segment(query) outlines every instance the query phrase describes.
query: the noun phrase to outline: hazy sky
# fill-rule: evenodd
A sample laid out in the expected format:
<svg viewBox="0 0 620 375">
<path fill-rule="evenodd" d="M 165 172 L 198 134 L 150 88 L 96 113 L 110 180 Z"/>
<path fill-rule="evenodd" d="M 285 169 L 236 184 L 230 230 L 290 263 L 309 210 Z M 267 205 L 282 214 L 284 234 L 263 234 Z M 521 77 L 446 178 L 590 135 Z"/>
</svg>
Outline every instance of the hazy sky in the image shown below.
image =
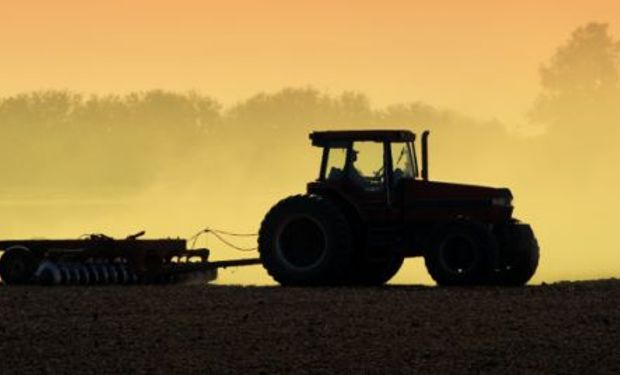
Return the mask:
<svg viewBox="0 0 620 375">
<path fill-rule="evenodd" d="M 76 0 L 5 0 L 0 7 L 0 96 L 40 88 L 66 88 L 79 91 L 103 93 L 158 88 L 181 90 L 194 89 L 213 95 L 228 105 L 262 90 L 276 90 L 284 86 L 311 84 L 332 94 L 348 88 L 368 93 L 377 105 L 409 100 L 421 100 L 486 117 L 495 116 L 514 123 L 530 104 L 538 89 L 537 67 L 551 56 L 557 46 L 565 41 L 576 27 L 590 21 L 610 22 L 612 34 L 620 35 L 620 0 L 571 1 L 567 0 L 536 1 L 446 0 L 422 1 L 311 1 L 251 0 L 205 1 L 186 0 L 164 1 L 109 0 L 99 2 Z"/>
<path fill-rule="evenodd" d="M 487 119 L 495 117 L 512 126 L 520 124 L 539 91 L 538 70 L 577 27 L 593 21 L 609 23 L 614 38 L 620 38 L 620 0 L 529 0 L 339 1 L 230 0 L 226 1 L 192 0 L 159 1 L 3 0 L 0 4 L 0 96 L 41 89 L 68 89 L 85 93 L 124 93 L 137 90 L 166 89 L 178 91 L 197 90 L 231 105 L 261 91 L 276 91 L 283 87 L 312 85 L 333 95 L 343 90 L 357 90 L 368 94 L 377 106 L 416 99 Z M 583 145 L 572 136 L 570 145 L 554 143 L 555 148 L 538 148 L 525 158 L 515 155 L 476 159 L 466 148 L 451 149 L 441 146 L 441 129 L 433 135 L 432 178 L 463 180 L 467 182 L 508 184 L 515 192 L 518 216 L 535 226 L 544 254 L 535 281 L 616 275 L 618 268 L 615 220 L 619 206 L 608 190 L 617 185 L 617 155 L 594 144 L 594 152 L 576 153 L 573 162 L 602 152 L 610 155 L 582 165 L 601 167 L 573 174 L 580 179 L 566 184 L 561 171 L 552 171 L 544 154 Z M 280 198 L 303 189 L 305 181 L 316 176 L 314 169 L 295 169 L 295 187 L 278 182 L 261 187 L 202 169 L 183 175 L 185 159 L 173 168 L 180 168 L 179 176 L 191 176 L 191 181 L 175 184 L 164 178 L 138 197 L 91 203 L 70 197 L 57 203 L 52 186 L 35 193 L 43 197 L 40 202 L 22 202 L 0 188 L 2 211 L 8 219 L 1 224 L 0 237 L 71 236 L 92 231 L 116 235 L 147 228 L 150 236 L 189 235 L 206 224 L 224 229 L 250 231 L 259 224 L 266 210 Z M 399 275 L 396 282 L 429 282 L 419 258 L 415 267 Z M 236 274 L 242 282 L 269 282 L 269 277 L 256 266 L 255 271 Z M 276 164 L 257 167 L 279 169 L 296 159 L 265 149 Z M 525 173 L 533 180 L 522 179 L 512 168 L 522 166 L 536 155 L 541 156 Z M 578 212 L 589 220 L 585 228 L 566 212 Z M 588 121 L 587 125 L 609 137 L 609 128 Z M 49 165 L 63 172 L 63 161 L 48 159 Z M 251 140 L 257 144 L 269 144 L 271 135 Z M 392 126 L 423 128 L 426 124 L 396 124 Z M 593 201 L 580 201 L 582 195 L 599 197 Z M 3 162 L 8 171 L 23 167 Z M 217 252 L 217 256 L 231 257 L 231 251 Z M 488 146 L 485 138 L 476 144 Z M 463 169 L 462 160 L 472 163 Z M 507 160 L 515 165 L 503 168 Z"/>
</svg>

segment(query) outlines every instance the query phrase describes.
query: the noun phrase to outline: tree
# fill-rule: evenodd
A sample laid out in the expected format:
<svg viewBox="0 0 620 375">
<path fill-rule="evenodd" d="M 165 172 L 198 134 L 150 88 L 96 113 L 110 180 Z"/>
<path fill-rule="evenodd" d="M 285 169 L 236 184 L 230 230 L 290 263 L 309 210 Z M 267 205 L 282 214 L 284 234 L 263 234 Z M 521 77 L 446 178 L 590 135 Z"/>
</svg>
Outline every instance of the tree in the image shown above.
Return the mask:
<svg viewBox="0 0 620 375">
<path fill-rule="evenodd" d="M 559 47 L 549 63 L 540 68 L 542 91 L 530 113 L 532 121 L 552 126 L 561 125 L 563 132 L 573 132 L 583 128 L 578 125 L 593 125 L 604 126 L 617 122 L 620 103 L 620 43 L 610 35 L 607 24 L 599 23 L 590 23 L 576 29 L 567 43 Z"/>
</svg>

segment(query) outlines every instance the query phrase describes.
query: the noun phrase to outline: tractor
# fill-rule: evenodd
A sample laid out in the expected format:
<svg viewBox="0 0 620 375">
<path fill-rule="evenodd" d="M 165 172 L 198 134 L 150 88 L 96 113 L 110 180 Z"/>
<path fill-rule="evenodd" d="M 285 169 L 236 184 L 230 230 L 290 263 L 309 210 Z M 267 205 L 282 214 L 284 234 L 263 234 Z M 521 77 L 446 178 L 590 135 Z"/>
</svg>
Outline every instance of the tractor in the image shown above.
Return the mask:
<svg viewBox="0 0 620 375">
<path fill-rule="evenodd" d="M 315 131 L 310 134 L 312 145 L 322 148 L 320 171 L 316 180 L 308 183 L 306 193 L 285 198 L 272 207 L 262 221 L 259 233 L 258 247 L 261 263 L 274 280 L 284 286 L 333 286 L 342 285 L 375 286 L 385 284 L 399 271 L 405 257 L 423 257 L 428 272 L 437 284 L 443 286 L 486 285 L 518 286 L 526 284 L 537 270 L 540 248 L 530 226 L 513 218 L 512 194 L 509 189 L 429 181 L 428 144 L 429 131 L 424 131 L 421 137 L 420 164 L 415 149 L 416 134 L 407 130 L 350 130 L 345 131 Z"/>
</svg>

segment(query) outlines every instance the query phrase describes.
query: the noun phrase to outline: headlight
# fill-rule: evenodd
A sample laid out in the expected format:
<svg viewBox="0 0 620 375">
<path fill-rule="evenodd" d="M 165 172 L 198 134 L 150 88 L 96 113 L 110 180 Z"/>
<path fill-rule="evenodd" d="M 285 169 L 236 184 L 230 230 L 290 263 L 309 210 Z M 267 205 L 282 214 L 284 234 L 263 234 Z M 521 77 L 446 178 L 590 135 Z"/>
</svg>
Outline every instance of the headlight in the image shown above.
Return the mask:
<svg viewBox="0 0 620 375">
<path fill-rule="evenodd" d="M 503 196 L 504 197 L 497 197 L 492 199 L 492 205 L 495 206 L 503 207 L 507 207 L 511 206 L 512 198 Z"/>
</svg>

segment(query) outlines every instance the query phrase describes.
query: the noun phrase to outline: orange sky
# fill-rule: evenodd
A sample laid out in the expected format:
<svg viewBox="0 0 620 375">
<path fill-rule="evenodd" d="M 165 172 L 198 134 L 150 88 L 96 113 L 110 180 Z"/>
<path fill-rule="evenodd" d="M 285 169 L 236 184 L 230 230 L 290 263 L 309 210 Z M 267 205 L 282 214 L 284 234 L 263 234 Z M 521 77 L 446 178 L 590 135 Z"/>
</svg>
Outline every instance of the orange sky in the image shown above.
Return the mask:
<svg viewBox="0 0 620 375">
<path fill-rule="evenodd" d="M 333 94 L 349 88 L 367 93 L 376 105 L 418 100 L 486 118 L 496 117 L 510 126 L 520 125 L 539 90 L 537 70 L 570 35 L 575 28 L 592 21 L 608 22 L 615 37 L 620 38 L 620 0 L 573 1 L 569 0 L 530 1 L 454 0 L 416 1 L 338 1 L 230 0 L 217 3 L 208 0 L 142 1 L 26 0 L 0 2 L 0 96 L 38 89 L 69 89 L 87 93 L 118 93 L 159 88 L 182 91 L 197 90 L 214 96 L 228 106 L 262 90 L 274 91 L 286 86 L 312 85 Z M 12 220 L 3 224 L 3 232 L 19 236 L 42 235 L 69 236 L 89 231 L 101 231 L 116 235 L 123 234 L 129 223 L 143 223 L 152 235 L 187 234 L 206 222 L 221 228 L 244 231 L 253 229 L 269 206 L 278 199 L 294 192 L 279 186 L 245 195 L 238 209 L 229 209 L 235 200 L 235 192 L 208 209 L 195 209 L 205 206 L 202 187 L 181 194 L 164 183 L 152 187 L 136 202 L 104 203 L 94 216 L 89 206 L 77 201 L 68 217 L 63 206 L 44 203 L 44 207 L 13 202 Z M 571 249 L 588 246 L 593 238 L 603 241 L 595 232 L 566 239 L 564 221 L 557 222 L 559 208 L 551 215 L 521 183 L 522 191 L 516 191 L 518 212 L 524 220 L 539 226 L 543 248 L 543 272 L 534 280 L 542 280 L 613 274 L 617 268 L 615 242 L 580 258 L 579 251 L 566 256 L 562 241 L 571 241 Z M 610 227 L 605 233 L 612 233 L 615 211 L 602 206 L 599 221 Z M 403 272 L 396 282 L 429 280 L 417 258 L 416 279 Z M 264 272 L 239 273 L 245 282 L 269 280 Z M 303 189 L 303 182 L 315 176 L 314 171 L 302 171 L 297 189 Z M 397 127 L 423 128 L 425 124 L 393 124 Z M 476 182 L 498 181 L 503 176 L 488 176 Z M 197 180 L 210 184 L 214 176 L 206 174 Z M 239 214 L 244 206 L 250 207 L 250 213 Z M 564 214 L 563 220 L 573 222 L 572 217 Z M 232 182 L 222 178 L 223 186 Z M 534 181 L 531 190 L 539 190 Z"/>
<path fill-rule="evenodd" d="M 459 1 L 330 1 L 232 0 L 219 2 L 186 0 L 164 1 L 140 1 L 22 0 L 0 5 L 0 96 L 40 88 L 66 88 L 86 92 L 119 92 L 155 88 L 182 90 L 194 89 L 214 95 L 227 105 L 261 90 L 275 90 L 288 85 L 311 85 L 333 93 L 345 89 L 360 90 L 370 95 L 374 103 L 380 105 L 399 101 L 420 99 L 436 105 L 446 105 L 471 114 L 504 119 L 508 122 L 518 121 L 537 92 L 537 67 L 551 56 L 555 48 L 567 39 L 573 28 L 590 21 L 610 22 L 613 34 L 620 35 L 620 2 L 612 0 L 570 1 Z"/>
<path fill-rule="evenodd" d="M 569 35 L 574 28 L 589 21 L 609 22 L 617 36 L 620 23 L 620 2 L 615 0 L 567 1 L 449 1 L 283 1 L 279 0 L 249 1 L 135 1 L 21 0 L 0 7 L 0 96 L 40 88 L 67 88 L 85 92 L 121 92 L 154 88 L 181 90 L 195 89 L 213 95 L 228 104 L 262 90 L 276 90 L 284 86 L 310 84 L 332 93 L 347 89 L 360 90 L 370 95 L 377 105 L 407 100 L 423 100 L 485 117 L 495 116 L 513 123 L 526 110 L 537 90 L 537 69 Z"/>
</svg>

